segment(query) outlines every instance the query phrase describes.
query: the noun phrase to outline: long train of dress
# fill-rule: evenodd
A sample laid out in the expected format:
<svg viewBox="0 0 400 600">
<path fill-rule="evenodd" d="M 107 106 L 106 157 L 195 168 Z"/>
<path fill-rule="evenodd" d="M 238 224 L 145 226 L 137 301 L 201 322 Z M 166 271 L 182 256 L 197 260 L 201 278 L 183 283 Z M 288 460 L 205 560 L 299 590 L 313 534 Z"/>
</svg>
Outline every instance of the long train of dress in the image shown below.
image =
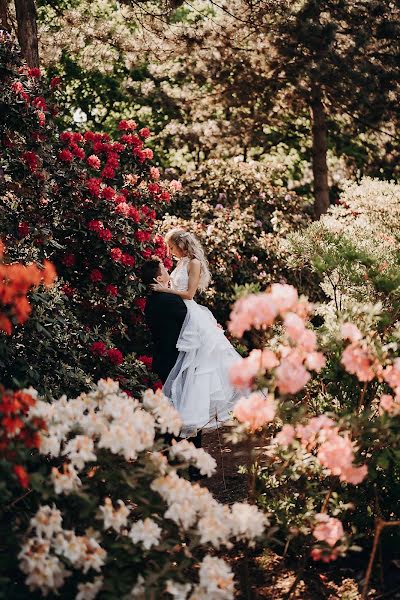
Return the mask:
<svg viewBox="0 0 400 600">
<path fill-rule="evenodd" d="M 200 429 L 213 429 L 229 419 L 233 407 L 241 395 L 229 382 L 229 372 L 230 366 L 241 358 L 227 339 L 210 311 L 193 300 L 184 300 L 187 307 L 187 314 L 177 342 L 178 358 L 162 389 L 180 414 L 183 422 L 183 427 L 180 435 L 184 437 L 192 436 Z M 175 289 L 186 290 L 188 285 L 187 259 L 182 259 L 171 275 L 171 280 Z"/>
</svg>

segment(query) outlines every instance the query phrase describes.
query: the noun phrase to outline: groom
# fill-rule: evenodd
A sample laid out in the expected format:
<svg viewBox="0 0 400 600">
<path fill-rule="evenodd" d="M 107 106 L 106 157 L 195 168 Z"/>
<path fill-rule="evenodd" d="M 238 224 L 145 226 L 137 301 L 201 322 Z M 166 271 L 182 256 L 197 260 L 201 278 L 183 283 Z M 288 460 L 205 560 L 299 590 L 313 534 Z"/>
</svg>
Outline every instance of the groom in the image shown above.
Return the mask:
<svg viewBox="0 0 400 600">
<path fill-rule="evenodd" d="M 176 346 L 179 335 L 187 313 L 187 309 L 183 300 L 178 295 L 161 292 L 153 292 L 150 286 L 156 281 L 167 286 L 170 280 L 168 272 L 162 262 L 157 259 L 146 260 L 142 268 L 141 278 L 147 289 L 147 300 L 145 310 L 145 319 L 153 340 L 153 359 L 152 368 L 159 376 L 164 384 L 177 359 L 179 352 Z M 188 439 L 197 447 L 201 448 L 201 430 L 196 436 Z M 197 479 L 197 469 L 190 468 L 192 479 Z"/>
<path fill-rule="evenodd" d="M 152 367 L 164 384 L 177 359 L 179 353 L 176 346 L 179 335 L 187 313 L 186 305 L 179 296 L 162 292 L 152 292 L 150 287 L 155 281 L 167 286 L 169 282 L 169 274 L 162 262 L 156 259 L 152 259 L 145 262 L 142 268 L 142 282 L 146 285 L 148 292 L 145 314 L 146 323 L 150 330 L 153 342 L 153 362 Z"/>
</svg>

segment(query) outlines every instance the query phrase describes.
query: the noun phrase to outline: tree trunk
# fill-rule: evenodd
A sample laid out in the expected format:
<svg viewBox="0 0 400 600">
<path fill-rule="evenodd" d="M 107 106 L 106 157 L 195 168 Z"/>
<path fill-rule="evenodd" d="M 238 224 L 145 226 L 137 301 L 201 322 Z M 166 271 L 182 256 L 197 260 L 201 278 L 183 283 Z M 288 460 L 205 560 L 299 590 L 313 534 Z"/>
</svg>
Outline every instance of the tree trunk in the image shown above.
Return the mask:
<svg viewBox="0 0 400 600">
<path fill-rule="evenodd" d="M 328 172 L 327 161 L 327 126 L 325 109 L 322 100 L 321 88 L 317 85 L 313 85 L 311 96 L 312 137 L 312 165 L 314 184 L 314 210 L 316 218 L 320 218 L 320 216 L 326 212 L 330 204 L 329 199 Z"/>
<path fill-rule="evenodd" d="M 0 0 L 0 27 L 8 31 L 10 31 L 10 24 L 8 18 L 8 8 L 9 0 Z"/>
<path fill-rule="evenodd" d="M 34 0 L 15 0 L 15 4 L 18 29 L 18 38 L 22 53 L 29 67 L 39 67 L 38 36 L 36 14 L 36 9 Z"/>
</svg>

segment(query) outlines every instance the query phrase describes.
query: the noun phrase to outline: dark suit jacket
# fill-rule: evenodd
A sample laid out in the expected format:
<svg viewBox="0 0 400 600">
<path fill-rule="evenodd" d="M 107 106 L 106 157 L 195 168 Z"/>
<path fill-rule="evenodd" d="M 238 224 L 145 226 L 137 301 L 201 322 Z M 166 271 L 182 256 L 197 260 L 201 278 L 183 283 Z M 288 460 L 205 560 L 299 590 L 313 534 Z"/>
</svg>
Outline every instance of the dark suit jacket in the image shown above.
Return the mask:
<svg viewBox="0 0 400 600">
<path fill-rule="evenodd" d="M 181 329 L 187 313 L 186 305 L 180 297 L 176 295 L 162 292 L 153 292 L 147 297 L 147 301 L 145 309 L 145 315 L 146 323 L 151 332 L 153 343 L 153 363 L 152 368 L 159 376 L 162 382 L 164 383 L 176 361 L 178 356 L 178 352 L 176 345 Z"/>
</svg>

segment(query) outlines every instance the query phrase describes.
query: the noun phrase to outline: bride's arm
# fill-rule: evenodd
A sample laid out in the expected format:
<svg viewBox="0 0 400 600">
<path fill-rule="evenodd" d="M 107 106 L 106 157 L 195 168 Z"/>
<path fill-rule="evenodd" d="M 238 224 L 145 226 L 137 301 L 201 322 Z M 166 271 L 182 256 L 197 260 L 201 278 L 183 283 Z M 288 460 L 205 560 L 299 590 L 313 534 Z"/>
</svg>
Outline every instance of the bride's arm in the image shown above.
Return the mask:
<svg viewBox="0 0 400 600">
<path fill-rule="evenodd" d="M 192 259 L 189 264 L 188 269 L 188 289 L 185 291 L 181 291 L 166 287 L 158 283 L 152 286 L 154 291 L 160 291 L 180 296 L 183 299 L 192 300 L 196 293 L 199 284 L 201 267 L 200 261 L 197 259 Z"/>
</svg>

